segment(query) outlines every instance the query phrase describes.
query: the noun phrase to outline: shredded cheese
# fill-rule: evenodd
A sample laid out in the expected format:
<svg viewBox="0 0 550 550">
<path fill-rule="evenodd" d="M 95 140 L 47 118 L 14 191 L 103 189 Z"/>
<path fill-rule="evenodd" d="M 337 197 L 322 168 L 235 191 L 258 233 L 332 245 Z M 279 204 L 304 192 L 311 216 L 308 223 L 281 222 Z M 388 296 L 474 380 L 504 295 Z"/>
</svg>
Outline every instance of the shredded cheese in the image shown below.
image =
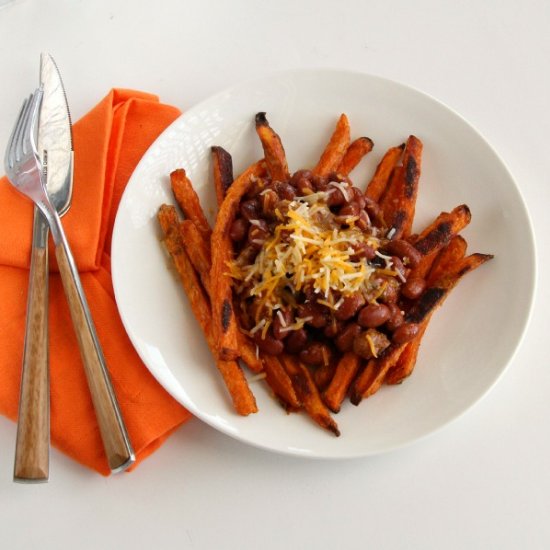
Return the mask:
<svg viewBox="0 0 550 550">
<path fill-rule="evenodd" d="M 281 204 L 275 210 L 277 222 L 272 234 L 262 243 L 262 247 L 252 263 L 243 265 L 235 261 L 230 263 L 228 273 L 236 281 L 246 283 L 247 295 L 257 299 L 256 324 L 249 332 L 253 335 L 260 330 L 263 338 L 270 328 L 272 315 L 276 311 L 282 326 L 281 332 L 301 329 L 308 318 L 297 318 L 288 327 L 280 310 L 288 308 L 293 311 L 297 307 L 294 294 L 307 288 L 318 296 L 317 302 L 334 311 L 339 309 L 345 297 L 360 292 L 371 300 L 381 295 L 385 287 L 374 281 L 374 276 L 380 273 L 394 276 L 398 274 L 391 268 L 391 257 L 379 253 L 380 240 L 370 232 L 365 232 L 351 224 L 343 227 L 335 221 L 335 216 L 326 203 L 330 191 L 309 194 Z M 385 260 L 387 269 L 381 270 L 369 264 L 365 258 L 358 259 L 355 255 L 356 245 L 367 244 L 375 249 L 377 255 Z M 347 198 L 349 191 L 343 183 L 330 182 Z"/>
<path fill-rule="evenodd" d="M 366 335 L 366 339 L 368 343 L 372 354 L 374 358 L 377 358 L 378 357 L 375 345 L 371 337 L 367 331 Z"/>
</svg>

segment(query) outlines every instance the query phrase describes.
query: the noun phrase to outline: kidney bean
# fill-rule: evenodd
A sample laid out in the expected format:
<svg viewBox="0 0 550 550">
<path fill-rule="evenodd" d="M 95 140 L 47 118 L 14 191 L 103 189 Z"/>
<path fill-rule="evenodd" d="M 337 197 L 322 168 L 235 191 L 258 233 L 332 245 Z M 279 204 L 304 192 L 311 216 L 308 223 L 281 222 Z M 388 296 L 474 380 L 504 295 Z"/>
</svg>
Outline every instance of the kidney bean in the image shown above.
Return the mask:
<svg viewBox="0 0 550 550">
<path fill-rule="evenodd" d="M 231 225 L 229 233 L 230 238 L 235 242 L 239 242 L 243 240 L 246 236 L 248 232 L 248 225 L 249 225 L 248 221 L 243 218 L 236 218 Z"/>
<path fill-rule="evenodd" d="M 339 332 L 341 328 L 340 323 L 334 318 L 332 318 L 328 325 L 325 328 L 323 332 L 324 336 L 328 338 L 334 338 Z"/>
<path fill-rule="evenodd" d="M 388 241 L 384 246 L 384 250 L 388 252 L 392 255 L 398 256 L 405 264 L 409 264 L 413 267 L 416 266 L 422 257 L 422 255 L 413 245 L 402 239 L 399 239 L 394 241 Z"/>
<path fill-rule="evenodd" d="M 303 285 L 302 291 L 307 301 L 315 302 L 317 299 L 319 295 L 315 292 L 315 289 L 312 283 L 308 282 Z"/>
<path fill-rule="evenodd" d="M 409 279 L 402 285 L 401 290 L 402 295 L 410 299 L 415 299 L 419 297 L 423 293 L 426 288 L 426 283 L 425 279 L 418 277 L 414 277 Z"/>
<path fill-rule="evenodd" d="M 327 191 L 329 186 L 328 185 L 329 181 L 327 177 L 320 175 L 313 175 L 311 178 L 314 187 L 317 192 L 323 191 Z"/>
<path fill-rule="evenodd" d="M 285 330 L 281 331 L 293 323 L 293 316 L 291 310 L 280 310 L 283 321 L 278 313 L 274 313 L 273 321 L 272 325 L 273 335 L 277 340 L 282 340 L 288 337 L 291 331 Z"/>
<path fill-rule="evenodd" d="M 373 328 L 369 328 L 368 330 L 361 332 L 354 338 L 353 345 L 353 351 L 358 355 L 366 359 L 370 359 L 375 355 L 377 356 L 390 345 L 389 339 L 382 333 Z"/>
<path fill-rule="evenodd" d="M 414 323 L 404 323 L 396 329 L 393 333 L 392 338 L 393 342 L 399 345 L 403 344 L 411 340 L 416 337 L 420 330 L 419 326 Z"/>
<path fill-rule="evenodd" d="M 298 308 L 298 315 L 302 318 L 311 317 L 307 324 L 315 328 L 323 328 L 330 322 L 330 313 L 326 307 L 315 302 L 307 302 L 309 303 L 301 304 Z"/>
<path fill-rule="evenodd" d="M 304 178 L 302 178 L 298 180 L 296 185 L 297 193 L 300 196 L 306 196 L 311 194 L 314 193 L 314 190 L 312 182 L 308 179 Z"/>
<path fill-rule="evenodd" d="M 303 169 L 296 171 L 292 176 L 290 180 L 290 183 L 293 187 L 297 187 L 298 183 L 298 181 L 302 179 L 309 180 L 311 181 L 312 177 L 312 173 L 311 170 Z"/>
<path fill-rule="evenodd" d="M 250 225 L 248 233 L 248 241 L 251 245 L 261 248 L 269 236 L 269 229 L 266 221 L 262 219 L 263 220 L 254 220 Z"/>
<path fill-rule="evenodd" d="M 268 331 L 264 338 L 262 338 L 261 329 L 254 334 L 254 340 L 257 345 L 261 351 L 269 355 L 278 355 L 282 353 L 284 349 L 284 345 L 282 341 L 277 339 Z"/>
<path fill-rule="evenodd" d="M 368 260 L 372 260 L 375 256 L 375 250 L 371 246 L 363 242 L 358 243 L 349 243 L 354 252 L 351 256 L 352 261 L 357 261 L 362 258 L 364 258 Z"/>
<path fill-rule="evenodd" d="M 245 219 L 249 221 L 253 219 L 258 219 L 259 217 L 260 207 L 258 199 L 254 198 L 242 202 L 240 206 L 240 210 L 241 214 Z"/>
<path fill-rule="evenodd" d="M 365 328 L 375 328 L 387 322 L 391 315 L 390 309 L 385 304 L 369 304 L 361 309 L 358 316 L 358 323 Z"/>
<path fill-rule="evenodd" d="M 345 326 L 335 340 L 335 344 L 340 351 L 346 352 L 352 349 L 354 340 L 357 335 L 361 332 L 361 327 L 356 323 L 350 323 Z"/>
<path fill-rule="evenodd" d="M 275 190 L 281 199 L 291 201 L 295 198 L 296 194 L 295 188 L 290 184 L 286 182 L 275 182 L 274 186 Z"/>
<path fill-rule="evenodd" d="M 294 354 L 299 352 L 303 349 L 307 342 L 308 338 L 307 333 L 305 329 L 302 328 L 294 331 L 290 331 L 289 336 L 285 340 L 285 347 L 287 351 Z"/>
<path fill-rule="evenodd" d="M 391 331 L 395 331 L 398 327 L 402 325 L 404 321 L 404 317 L 403 313 L 397 304 L 393 303 L 387 305 L 390 310 L 390 317 L 386 323 L 386 328 Z"/>
<path fill-rule="evenodd" d="M 304 364 L 317 367 L 329 363 L 330 359 L 330 348 L 325 344 L 318 342 L 312 342 L 304 349 L 299 354 L 299 358 Z"/>
<path fill-rule="evenodd" d="M 365 300 L 364 296 L 360 293 L 356 293 L 349 296 L 344 297 L 342 304 L 340 306 L 334 313 L 335 318 L 340 321 L 347 320 L 354 316 L 361 307 L 365 304 Z"/>
<path fill-rule="evenodd" d="M 393 267 L 393 269 L 400 272 L 403 277 L 405 277 L 407 273 L 407 271 L 402 262 L 400 258 L 396 256 L 392 256 L 391 258 Z"/>
<path fill-rule="evenodd" d="M 332 181 L 340 183 L 345 182 L 351 185 L 349 177 L 344 175 L 337 172 L 331 172 L 328 176 L 327 181 L 331 182 Z"/>
<path fill-rule="evenodd" d="M 327 189 L 328 194 L 327 201 L 327 206 L 332 207 L 344 205 L 349 201 L 345 198 L 343 193 L 338 187 L 329 185 Z"/>
<path fill-rule="evenodd" d="M 334 218 L 336 222 L 343 225 L 348 223 L 349 218 L 357 218 L 360 214 L 360 209 L 356 202 L 350 202 L 352 203 L 346 204 L 339 209 L 338 213 Z"/>
</svg>

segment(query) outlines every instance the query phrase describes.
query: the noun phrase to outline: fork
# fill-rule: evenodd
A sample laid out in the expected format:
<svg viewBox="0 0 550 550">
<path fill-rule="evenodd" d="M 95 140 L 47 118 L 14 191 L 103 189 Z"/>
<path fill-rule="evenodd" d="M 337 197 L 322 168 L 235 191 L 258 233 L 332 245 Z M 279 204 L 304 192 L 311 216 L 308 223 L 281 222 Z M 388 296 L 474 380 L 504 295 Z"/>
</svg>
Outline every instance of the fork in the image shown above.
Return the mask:
<svg viewBox="0 0 550 550">
<path fill-rule="evenodd" d="M 135 457 L 112 385 L 103 354 L 71 251 L 62 227 L 58 213 L 51 203 L 46 190 L 35 138 L 35 130 L 43 93 L 40 87 L 24 102 L 9 141 L 5 156 L 5 167 L 8 178 L 14 187 L 33 201 L 48 222 L 54 243 L 58 265 L 76 334 L 99 427 L 109 466 L 112 472 L 123 471 L 135 461 Z"/>
</svg>

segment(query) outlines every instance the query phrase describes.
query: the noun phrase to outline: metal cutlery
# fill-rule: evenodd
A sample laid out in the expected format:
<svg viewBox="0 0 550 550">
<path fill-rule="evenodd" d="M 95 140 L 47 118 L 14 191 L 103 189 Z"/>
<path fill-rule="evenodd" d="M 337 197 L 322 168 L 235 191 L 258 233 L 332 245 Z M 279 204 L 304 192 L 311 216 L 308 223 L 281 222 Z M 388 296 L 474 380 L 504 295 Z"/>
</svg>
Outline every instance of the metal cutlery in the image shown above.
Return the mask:
<svg viewBox="0 0 550 550">
<path fill-rule="evenodd" d="M 39 88 L 23 105 L 7 147 L 5 158 L 5 167 L 8 178 L 15 187 L 33 201 L 47 221 L 53 238 L 58 265 L 77 337 L 102 439 L 110 469 L 114 472 L 123 471 L 136 460 L 118 405 L 82 287 L 76 266 L 63 230 L 57 210 L 53 206 L 45 186 L 44 176 L 35 138 L 35 132 L 39 109 L 43 98 L 43 89 Z"/>
<path fill-rule="evenodd" d="M 21 482 L 43 482 L 49 479 L 49 364 L 48 341 L 48 222 L 36 205 L 34 209 L 33 231 L 23 359 L 14 470 L 14 480 Z M 43 89 L 43 98 L 39 116 L 38 153 L 42 163 L 46 186 L 51 202 L 61 217 L 70 207 L 72 194 L 73 158 L 71 124 L 63 84 L 55 62 L 50 54 L 42 54 L 40 64 L 40 83 Z"/>
</svg>

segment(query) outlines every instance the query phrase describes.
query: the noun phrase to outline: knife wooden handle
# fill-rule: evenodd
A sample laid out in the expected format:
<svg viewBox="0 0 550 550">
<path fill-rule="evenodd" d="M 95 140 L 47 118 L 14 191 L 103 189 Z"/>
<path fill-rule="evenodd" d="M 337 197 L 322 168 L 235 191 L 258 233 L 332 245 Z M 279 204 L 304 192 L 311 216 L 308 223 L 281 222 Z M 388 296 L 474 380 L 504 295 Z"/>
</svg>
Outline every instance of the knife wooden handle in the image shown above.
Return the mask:
<svg viewBox="0 0 550 550">
<path fill-rule="evenodd" d="M 67 244 L 65 241 L 56 244 L 56 256 L 73 323 L 77 337 L 88 383 L 103 443 L 110 469 L 114 472 L 123 471 L 134 462 L 135 458 L 119 408 L 95 329 L 81 285 L 79 276 Z"/>
<path fill-rule="evenodd" d="M 29 482 L 43 482 L 49 480 L 49 388 L 48 339 L 48 266 L 47 247 L 32 247 L 31 262 L 27 309 L 27 319 L 21 383 L 14 470 L 14 481 Z"/>
</svg>

